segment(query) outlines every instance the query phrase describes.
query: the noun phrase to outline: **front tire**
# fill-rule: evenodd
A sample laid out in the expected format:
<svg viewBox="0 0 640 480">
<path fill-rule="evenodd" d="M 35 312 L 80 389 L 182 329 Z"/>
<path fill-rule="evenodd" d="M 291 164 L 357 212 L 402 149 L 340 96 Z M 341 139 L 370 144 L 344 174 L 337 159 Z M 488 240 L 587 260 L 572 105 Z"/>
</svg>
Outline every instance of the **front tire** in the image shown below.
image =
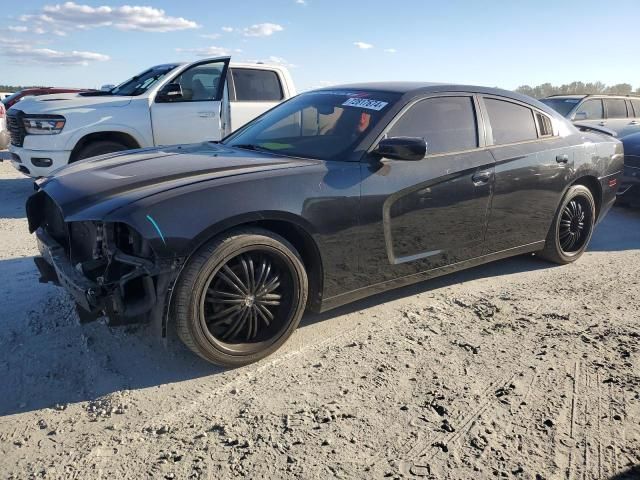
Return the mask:
<svg viewBox="0 0 640 480">
<path fill-rule="evenodd" d="M 128 147 L 120 143 L 112 141 L 95 141 L 83 147 L 79 152 L 74 160 L 77 161 L 114 152 L 124 151 L 129 149 Z"/>
<path fill-rule="evenodd" d="M 549 261 L 560 264 L 567 264 L 576 261 L 585 251 L 591 238 L 595 224 L 596 212 L 595 202 L 591 191 L 583 185 L 573 185 L 567 192 L 555 215 L 546 239 L 545 248 L 536 255 Z"/>
<path fill-rule="evenodd" d="M 242 229 L 212 240 L 197 251 L 185 267 L 176 286 L 172 308 L 178 335 L 187 347 L 207 361 L 226 367 L 236 367 L 255 362 L 271 354 L 283 344 L 298 326 L 306 305 L 308 292 L 307 274 L 301 259 L 293 246 L 283 238 L 271 232 L 260 229 Z"/>
</svg>

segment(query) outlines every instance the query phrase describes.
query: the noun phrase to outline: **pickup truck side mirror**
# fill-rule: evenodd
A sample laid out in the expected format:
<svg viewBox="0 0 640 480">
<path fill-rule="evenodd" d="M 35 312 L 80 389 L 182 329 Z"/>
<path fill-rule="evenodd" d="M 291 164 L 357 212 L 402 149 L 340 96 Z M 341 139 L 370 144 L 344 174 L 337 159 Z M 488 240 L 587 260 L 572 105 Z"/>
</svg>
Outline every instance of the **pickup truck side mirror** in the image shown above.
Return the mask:
<svg viewBox="0 0 640 480">
<path fill-rule="evenodd" d="M 156 102 L 166 103 L 182 99 L 183 98 L 183 94 L 181 85 L 176 83 L 170 83 L 161 88 L 156 97 Z"/>
<path fill-rule="evenodd" d="M 423 159 L 427 152 L 427 144 L 425 139 L 417 137 L 394 137 L 382 139 L 372 153 L 386 158 L 409 161 L 418 161 Z"/>
</svg>

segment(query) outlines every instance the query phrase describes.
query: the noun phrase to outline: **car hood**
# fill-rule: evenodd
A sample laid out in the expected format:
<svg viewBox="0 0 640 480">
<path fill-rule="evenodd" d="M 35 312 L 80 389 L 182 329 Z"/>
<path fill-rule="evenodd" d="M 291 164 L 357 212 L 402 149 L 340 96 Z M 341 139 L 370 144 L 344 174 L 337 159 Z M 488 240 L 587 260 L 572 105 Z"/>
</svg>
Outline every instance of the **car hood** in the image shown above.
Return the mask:
<svg viewBox="0 0 640 480">
<path fill-rule="evenodd" d="M 147 196 L 192 184 L 251 173 L 316 165 L 320 161 L 298 159 L 234 148 L 212 143 L 194 145 L 181 145 L 164 148 L 143 149 L 95 157 L 72 164 L 55 172 L 49 177 L 36 181 L 37 185 L 52 198 L 59 207 L 67 221 L 84 220 L 99 220 L 112 211 Z"/>
<path fill-rule="evenodd" d="M 74 109 L 100 108 L 107 107 L 122 107 L 128 105 L 131 101 L 133 97 L 113 96 L 109 95 L 83 96 L 76 93 L 63 93 L 59 94 L 54 94 L 30 97 L 24 99 L 17 103 L 12 107 L 20 110 L 28 114 L 37 114 L 41 113 L 52 114 L 52 113 L 61 114 Z"/>
</svg>

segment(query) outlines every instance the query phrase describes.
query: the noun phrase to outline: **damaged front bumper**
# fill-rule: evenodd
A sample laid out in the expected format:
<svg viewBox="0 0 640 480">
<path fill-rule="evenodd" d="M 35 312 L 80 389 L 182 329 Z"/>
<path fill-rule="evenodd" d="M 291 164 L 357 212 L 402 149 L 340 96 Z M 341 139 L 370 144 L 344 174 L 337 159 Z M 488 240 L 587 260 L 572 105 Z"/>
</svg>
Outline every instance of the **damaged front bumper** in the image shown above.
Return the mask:
<svg viewBox="0 0 640 480">
<path fill-rule="evenodd" d="M 82 264 L 73 265 L 64 248 L 42 228 L 38 228 L 36 232 L 37 244 L 41 256 L 34 259 L 41 276 L 40 281 L 54 283 L 65 288 L 76 303 L 81 321 L 86 322 L 94 320 L 101 316 L 106 315 L 109 325 L 120 325 L 152 320 L 156 316 L 162 325 L 166 323 L 163 319 L 166 315 L 168 307 L 167 294 L 174 279 L 177 265 L 176 261 L 154 261 L 125 253 L 114 248 L 110 262 L 126 265 L 128 271 L 117 279 L 107 280 L 101 276 L 92 281 L 82 270 Z M 129 287 L 135 281 L 136 287 L 133 293 Z"/>
</svg>

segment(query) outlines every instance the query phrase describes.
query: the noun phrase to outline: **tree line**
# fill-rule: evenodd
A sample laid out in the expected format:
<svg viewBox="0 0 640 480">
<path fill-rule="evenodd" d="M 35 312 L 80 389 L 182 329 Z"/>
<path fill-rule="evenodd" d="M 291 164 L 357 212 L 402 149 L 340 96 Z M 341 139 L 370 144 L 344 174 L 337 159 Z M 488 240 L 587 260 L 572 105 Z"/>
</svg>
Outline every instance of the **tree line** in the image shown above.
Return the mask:
<svg viewBox="0 0 640 480">
<path fill-rule="evenodd" d="M 519 86 L 515 91 L 536 98 L 543 98 L 551 95 L 568 94 L 614 94 L 621 95 L 636 94 L 640 95 L 640 87 L 634 91 L 632 85 L 627 83 L 623 83 L 609 86 L 600 81 L 587 83 L 576 81 L 571 83 L 557 86 L 550 83 L 546 83 L 533 87 L 526 85 Z"/>
</svg>

